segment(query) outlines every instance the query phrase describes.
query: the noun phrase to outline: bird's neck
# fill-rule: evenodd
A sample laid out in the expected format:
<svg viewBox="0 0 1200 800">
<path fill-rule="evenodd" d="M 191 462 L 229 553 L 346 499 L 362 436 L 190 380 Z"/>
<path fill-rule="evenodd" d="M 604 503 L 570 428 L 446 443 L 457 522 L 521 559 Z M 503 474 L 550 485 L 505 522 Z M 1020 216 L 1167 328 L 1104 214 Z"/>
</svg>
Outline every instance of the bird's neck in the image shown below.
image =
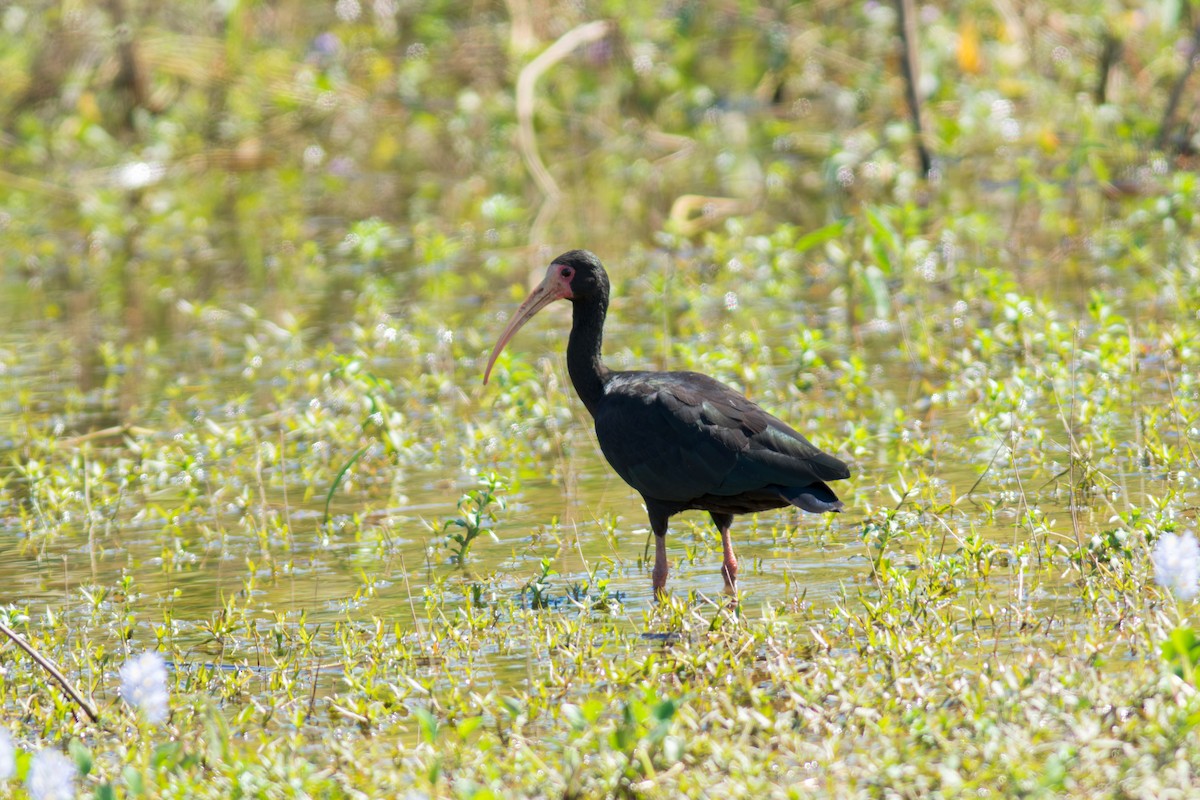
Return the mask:
<svg viewBox="0 0 1200 800">
<path fill-rule="evenodd" d="M 601 348 L 607 303 L 594 303 L 578 302 L 574 304 L 573 319 L 567 350 L 567 363 L 569 375 L 579 397 L 593 415 L 604 393 L 604 383 L 610 371 L 601 362 Z"/>
</svg>

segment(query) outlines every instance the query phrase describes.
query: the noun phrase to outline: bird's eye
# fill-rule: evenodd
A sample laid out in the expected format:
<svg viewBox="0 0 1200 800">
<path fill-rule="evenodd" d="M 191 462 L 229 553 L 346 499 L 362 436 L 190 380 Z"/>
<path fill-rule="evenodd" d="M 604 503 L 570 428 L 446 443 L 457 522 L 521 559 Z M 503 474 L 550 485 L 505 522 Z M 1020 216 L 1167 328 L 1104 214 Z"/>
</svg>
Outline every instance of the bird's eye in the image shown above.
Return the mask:
<svg viewBox="0 0 1200 800">
<path fill-rule="evenodd" d="M 567 267 L 562 267 L 560 271 L 560 275 L 565 278 L 570 278 L 572 274 L 571 268 Z"/>
</svg>

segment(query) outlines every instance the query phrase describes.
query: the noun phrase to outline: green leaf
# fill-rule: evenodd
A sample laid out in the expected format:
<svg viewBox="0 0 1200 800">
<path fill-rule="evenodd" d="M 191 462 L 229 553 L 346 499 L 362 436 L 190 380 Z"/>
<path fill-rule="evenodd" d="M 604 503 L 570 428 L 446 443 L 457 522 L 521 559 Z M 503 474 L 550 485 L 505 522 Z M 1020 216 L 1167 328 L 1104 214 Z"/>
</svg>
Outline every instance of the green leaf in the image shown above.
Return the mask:
<svg viewBox="0 0 1200 800">
<path fill-rule="evenodd" d="M 435 716 L 425 708 L 414 708 L 413 713 L 417 720 L 422 737 L 431 744 L 435 741 L 438 730 L 438 722 Z"/>
<path fill-rule="evenodd" d="M 581 710 L 585 718 L 588 723 L 595 723 L 607 708 L 607 704 L 597 697 L 593 697 L 584 703 Z"/>
<path fill-rule="evenodd" d="M 798 239 L 793 247 L 797 253 L 801 253 L 825 243 L 841 235 L 846 226 L 846 220 L 840 220 L 806 234 Z"/>
<path fill-rule="evenodd" d="M 512 717 L 517 717 L 521 715 L 525 712 L 525 706 L 519 699 L 511 697 L 501 697 L 499 701 L 502 708 Z"/>
<path fill-rule="evenodd" d="M 881 264 L 887 267 L 889 273 L 893 272 L 893 254 L 898 255 L 901 251 L 899 237 L 887 219 L 875 209 L 867 207 L 865 212 L 869 226 L 874 233 L 878 241 L 877 245 L 873 248 L 874 254 Z"/>
<path fill-rule="evenodd" d="M 156 746 L 153 751 L 151 758 L 151 764 L 157 770 L 167 769 L 169 770 L 177 767 L 182 747 L 182 743 L 177 742 L 165 742 Z"/>
<path fill-rule="evenodd" d="M 1087 155 L 1088 164 L 1093 174 L 1097 180 L 1103 183 L 1109 182 L 1111 178 L 1111 173 L 1101 154 L 1095 151 L 1091 151 Z"/>
<path fill-rule="evenodd" d="M 671 720 L 674 716 L 678 708 L 678 704 L 673 699 L 668 699 L 656 705 L 652 712 L 655 719 L 661 722 L 665 722 Z"/>
<path fill-rule="evenodd" d="M 205 739 L 209 753 L 207 757 L 211 760 L 230 761 L 229 747 L 230 735 L 228 724 L 223 714 L 211 707 L 206 710 L 205 719 Z"/>
<path fill-rule="evenodd" d="M 578 731 L 584 730 L 587 726 L 587 720 L 579 707 L 570 703 L 564 703 L 561 708 L 561 715 L 568 723 L 573 728 Z"/>
<path fill-rule="evenodd" d="M 144 794 L 145 790 L 144 781 L 141 772 L 133 766 L 128 766 L 123 769 L 122 775 L 129 795 L 139 795 Z"/>
<path fill-rule="evenodd" d="M 1190 683 L 1196 685 L 1196 668 L 1200 661 L 1200 642 L 1197 638 L 1195 631 L 1189 627 L 1181 626 L 1173 630 L 1161 644 L 1162 657 L 1176 675 Z"/>
<path fill-rule="evenodd" d="M 890 301 L 890 294 L 884 272 L 877 264 L 869 264 L 864 271 L 864 276 L 874 304 L 874 314 L 878 319 L 889 319 Z M 881 253 L 880 258 L 884 258 Z M 888 267 L 890 271 L 890 261 Z"/>
<path fill-rule="evenodd" d="M 363 446 L 356 452 L 338 472 L 326 496 L 322 527 L 328 524 L 330 513 L 329 511 L 332 499 L 338 487 L 344 478 L 346 474 L 367 450 L 367 446 Z"/>
<path fill-rule="evenodd" d="M 85 776 L 90 773 L 94 762 L 92 755 L 85 745 L 77 739 L 72 739 L 68 745 L 68 751 L 75 763 L 81 776 Z"/>
<path fill-rule="evenodd" d="M 475 730 L 479 728 L 483 721 L 483 716 L 474 716 L 463 720 L 455 726 L 456 732 L 461 740 L 467 740 Z"/>
<path fill-rule="evenodd" d="M 25 750 L 17 749 L 15 756 L 15 777 L 17 781 L 22 782 L 26 780 L 33 754 Z"/>
<path fill-rule="evenodd" d="M 610 735 L 610 744 L 614 750 L 621 752 L 625 752 L 629 750 L 634 740 L 631 727 L 624 723 L 617 726 Z"/>
</svg>

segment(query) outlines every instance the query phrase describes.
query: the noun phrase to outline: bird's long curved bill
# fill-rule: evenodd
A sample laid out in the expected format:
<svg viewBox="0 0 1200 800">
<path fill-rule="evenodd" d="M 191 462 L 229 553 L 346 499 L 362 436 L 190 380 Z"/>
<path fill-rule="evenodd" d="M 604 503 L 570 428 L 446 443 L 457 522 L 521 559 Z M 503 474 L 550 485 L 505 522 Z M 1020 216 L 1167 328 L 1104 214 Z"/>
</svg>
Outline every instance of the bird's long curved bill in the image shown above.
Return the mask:
<svg viewBox="0 0 1200 800">
<path fill-rule="evenodd" d="M 491 370 L 504 347 L 520 328 L 539 311 L 552 302 L 565 296 L 548 275 L 546 279 L 530 293 L 516 311 L 495 345 L 486 367 L 482 383 L 486 385 L 489 379 Z"/>
</svg>

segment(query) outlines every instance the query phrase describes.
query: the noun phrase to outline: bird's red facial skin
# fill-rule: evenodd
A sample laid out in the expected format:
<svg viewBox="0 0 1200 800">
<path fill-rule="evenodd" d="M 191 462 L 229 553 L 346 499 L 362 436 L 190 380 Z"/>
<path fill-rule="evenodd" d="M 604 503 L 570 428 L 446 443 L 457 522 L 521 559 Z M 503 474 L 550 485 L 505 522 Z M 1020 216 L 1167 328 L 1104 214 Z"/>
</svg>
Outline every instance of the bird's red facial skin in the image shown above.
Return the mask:
<svg viewBox="0 0 1200 800">
<path fill-rule="evenodd" d="M 569 299 L 573 298 L 573 293 L 571 289 L 571 282 L 574 278 L 575 272 L 574 268 L 569 266 L 557 264 L 552 264 L 549 270 L 558 272 L 556 280 L 561 286 L 560 290 L 562 298 Z M 546 280 L 549 281 L 552 273 L 548 271 Z"/>
<path fill-rule="evenodd" d="M 530 294 L 516 311 L 494 347 L 484 373 L 484 385 L 488 382 L 493 365 L 506 344 L 524 324 L 545 306 L 558 299 L 572 299 L 574 295 L 570 284 L 575 275 L 575 269 L 570 266 L 552 263 L 548 268 L 544 279 Z"/>
</svg>

